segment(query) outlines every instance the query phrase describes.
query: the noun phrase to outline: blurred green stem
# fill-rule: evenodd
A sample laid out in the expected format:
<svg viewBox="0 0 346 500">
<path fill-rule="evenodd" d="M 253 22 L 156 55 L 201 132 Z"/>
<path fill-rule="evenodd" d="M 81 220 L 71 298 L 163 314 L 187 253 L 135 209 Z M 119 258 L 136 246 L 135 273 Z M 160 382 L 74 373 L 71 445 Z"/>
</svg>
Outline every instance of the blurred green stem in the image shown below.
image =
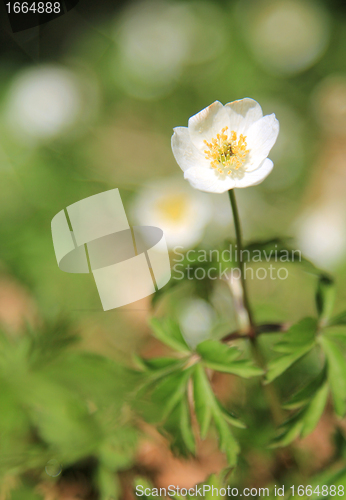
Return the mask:
<svg viewBox="0 0 346 500">
<path fill-rule="evenodd" d="M 256 361 L 261 368 L 266 372 L 266 363 L 260 348 L 256 337 L 257 333 L 249 300 L 244 269 L 244 265 L 242 252 L 243 248 L 241 227 L 238 209 L 235 196 L 234 189 L 228 191 L 233 214 L 233 215 L 237 244 L 240 266 L 241 280 L 243 292 L 243 305 L 247 312 L 249 323 L 249 329 L 247 336 L 250 338 L 253 355 Z M 264 389 L 274 422 L 276 425 L 280 425 L 284 419 L 284 415 L 273 384 L 264 385 Z"/>
</svg>

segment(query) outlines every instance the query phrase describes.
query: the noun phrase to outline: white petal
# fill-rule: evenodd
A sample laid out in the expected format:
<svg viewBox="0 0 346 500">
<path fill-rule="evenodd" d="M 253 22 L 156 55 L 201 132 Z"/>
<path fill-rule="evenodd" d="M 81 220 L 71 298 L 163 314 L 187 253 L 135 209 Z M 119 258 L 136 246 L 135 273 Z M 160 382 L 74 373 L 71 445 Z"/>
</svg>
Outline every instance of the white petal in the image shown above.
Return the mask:
<svg viewBox="0 0 346 500">
<path fill-rule="evenodd" d="M 230 131 L 236 131 L 238 135 L 242 133 L 246 134 L 247 130 L 257 121 L 263 117 L 263 113 L 261 107 L 255 100 L 248 98 L 243 99 L 228 103 L 224 106 L 229 115 L 230 123 Z"/>
<path fill-rule="evenodd" d="M 190 183 L 193 187 L 202 191 L 214 193 L 222 193 L 236 187 L 235 180 L 228 176 L 220 177 L 214 170 L 210 168 L 208 169 L 196 167 L 192 167 L 185 171 L 184 176 Z"/>
<path fill-rule="evenodd" d="M 192 144 L 190 137 L 189 132 L 187 127 L 174 127 L 174 133 L 171 140 L 171 143 L 173 154 L 178 164 L 183 171 L 191 167 L 203 166 L 208 167 L 210 166 L 210 163 L 206 160 L 204 155 Z"/>
<path fill-rule="evenodd" d="M 246 173 L 242 179 L 235 179 L 236 186 L 235 187 L 239 188 L 243 188 L 259 184 L 269 175 L 273 168 L 273 163 L 270 159 L 266 158 L 257 169 L 251 172 Z"/>
<path fill-rule="evenodd" d="M 229 119 L 223 105 L 218 101 L 216 101 L 195 115 L 189 118 L 188 125 L 189 134 L 194 145 L 199 149 L 203 151 L 206 147 L 203 141 L 207 140 L 208 142 L 220 132 L 223 127 L 229 125 Z"/>
<path fill-rule="evenodd" d="M 274 114 L 270 115 L 267 115 L 254 123 L 249 129 L 246 137 L 247 147 L 250 151 L 245 166 L 248 171 L 254 171 L 268 155 L 271 149 L 275 143 L 279 132 L 279 123 Z"/>
</svg>

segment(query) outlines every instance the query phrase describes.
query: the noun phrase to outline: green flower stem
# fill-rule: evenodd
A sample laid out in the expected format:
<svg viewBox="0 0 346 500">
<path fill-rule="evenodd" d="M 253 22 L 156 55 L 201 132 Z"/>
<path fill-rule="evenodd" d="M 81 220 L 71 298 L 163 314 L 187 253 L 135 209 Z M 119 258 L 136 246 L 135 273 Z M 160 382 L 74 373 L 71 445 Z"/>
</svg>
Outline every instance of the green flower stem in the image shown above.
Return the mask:
<svg viewBox="0 0 346 500">
<path fill-rule="evenodd" d="M 240 268 L 241 278 L 243 293 L 243 303 L 248 315 L 249 323 L 249 332 L 250 336 L 255 337 L 255 326 L 253 316 L 250 305 L 249 300 L 246 282 L 244 270 L 243 251 L 242 234 L 240 221 L 238 209 L 234 191 L 234 188 L 228 191 L 233 214 L 234 223 L 237 243 L 238 251 L 239 256 L 240 254 Z"/>
<path fill-rule="evenodd" d="M 240 264 L 241 280 L 243 292 L 243 300 L 244 308 L 246 309 L 249 321 L 249 329 L 247 336 L 250 338 L 252 351 L 257 363 L 262 369 L 266 371 L 266 363 L 261 351 L 256 337 L 258 332 L 257 331 L 252 312 L 249 300 L 246 281 L 244 271 L 244 263 L 242 257 L 242 252 L 243 248 L 241 227 L 238 209 L 235 196 L 234 189 L 228 191 L 233 214 L 237 245 L 240 257 Z M 284 415 L 274 387 L 271 383 L 263 386 L 272 415 L 275 425 L 280 425 L 284 419 Z"/>
</svg>

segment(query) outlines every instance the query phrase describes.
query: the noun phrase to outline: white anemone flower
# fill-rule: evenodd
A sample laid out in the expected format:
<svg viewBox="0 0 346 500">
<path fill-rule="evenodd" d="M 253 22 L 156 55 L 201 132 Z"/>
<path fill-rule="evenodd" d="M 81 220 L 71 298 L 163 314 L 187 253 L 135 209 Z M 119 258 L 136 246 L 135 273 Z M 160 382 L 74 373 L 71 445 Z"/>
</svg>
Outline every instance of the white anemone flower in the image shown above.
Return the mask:
<svg viewBox="0 0 346 500">
<path fill-rule="evenodd" d="M 269 174 L 273 167 L 273 162 L 267 157 L 277 138 L 279 130 L 279 123 L 274 114 L 263 116 L 262 110 L 259 104 L 253 99 L 245 98 L 223 105 L 218 100 L 190 118 L 188 122 L 188 127 L 175 127 L 172 139 L 172 150 L 177 163 L 184 172 L 184 176 L 194 188 L 207 192 L 221 193 L 234 188 L 244 188 L 261 183 Z"/>
</svg>

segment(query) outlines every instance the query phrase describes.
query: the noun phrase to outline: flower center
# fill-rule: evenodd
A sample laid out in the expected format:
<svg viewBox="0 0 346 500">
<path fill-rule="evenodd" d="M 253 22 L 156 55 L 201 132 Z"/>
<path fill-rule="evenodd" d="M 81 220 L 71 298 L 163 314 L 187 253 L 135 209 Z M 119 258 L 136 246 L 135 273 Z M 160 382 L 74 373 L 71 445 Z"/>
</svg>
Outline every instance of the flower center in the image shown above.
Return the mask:
<svg viewBox="0 0 346 500">
<path fill-rule="evenodd" d="M 203 152 L 206 154 L 205 158 L 211 162 L 211 167 L 217 170 L 221 174 L 225 174 L 230 175 L 234 170 L 238 170 L 244 162 L 249 151 L 247 149 L 246 137 L 241 133 L 238 140 L 236 131 L 231 131 L 230 135 L 227 134 L 228 127 L 227 126 L 222 129 L 220 134 L 217 134 L 216 138 L 213 138 L 209 144 L 205 139 L 204 142 L 208 148 L 208 149 Z"/>
<path fill-rule="evenodd" d="M 157 208 L 161 214 L 167 221 L 174 222 L 178 222 L 182 221 L 185 215 L 188 208 L 188 202 L 187 198 L 185 194 L 177 194 L 173 195 L 169 195 L 164 198 L 160 199 L 156 204 Z"/>
</svg>

